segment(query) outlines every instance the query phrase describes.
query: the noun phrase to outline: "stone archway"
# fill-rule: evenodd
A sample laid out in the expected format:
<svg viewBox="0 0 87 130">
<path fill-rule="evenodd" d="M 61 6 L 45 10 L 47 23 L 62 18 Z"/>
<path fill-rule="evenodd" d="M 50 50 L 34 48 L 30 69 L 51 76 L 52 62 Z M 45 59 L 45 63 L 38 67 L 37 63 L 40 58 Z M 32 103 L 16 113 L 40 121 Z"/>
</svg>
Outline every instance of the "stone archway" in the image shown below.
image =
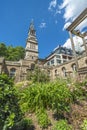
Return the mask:
<svg viewBox="0 0 87 130">
<path fill-rule="evenodd" d="M 77 70 L 76 64 L 74 62 L 71 66 L 73 71 L 76 72 Z"/>
<path fill-rule="evenodd" d="M 66 68 L 64 67 L 62 68 L 63 76 L 66 77 L 67 76 L 66 73 Z"/>
</svg>

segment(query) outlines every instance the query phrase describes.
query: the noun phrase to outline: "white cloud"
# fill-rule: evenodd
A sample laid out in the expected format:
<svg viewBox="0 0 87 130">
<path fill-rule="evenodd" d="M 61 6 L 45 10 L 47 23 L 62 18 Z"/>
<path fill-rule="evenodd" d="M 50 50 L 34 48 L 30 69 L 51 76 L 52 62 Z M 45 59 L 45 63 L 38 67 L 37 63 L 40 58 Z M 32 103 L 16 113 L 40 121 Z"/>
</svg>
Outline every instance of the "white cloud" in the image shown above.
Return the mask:
<svg viewBox="0 0 87 130">
<path fill-rule="evenodd" d="M 45 28 L 46 27 L 46 23 L 44 22 L 42 22 L 39 27 L 41 28 Z"/>
<path fill-rule="evenodd" d="M 61 10 L 57 9 L 56 10 L 55 15 L 60 14 L 61 14 Z"/>
<path fill-rule="evenodd" d="M 64 9 L 65 10 L 64 15 L 65 16 L 63 16 L 65 20 L 65 24 L 68 22 L 72 22 L 86 7 L 87 9 L 87 0 L 75 0 L 77 1 L 71 0 L 63 0 L 63 2 L 60 6 L 60 9 Z M 80 31 L 82 28 L 82 26 L 79 26 Z M 85 21 L 85 26 L 87 26 L 87 24 Z M 64 24 L 64 26 L 65 26 L 65 25 Z"/>
<path fill-rule="evenodd" d="M 54 9 L 57 5 L 57 0 L 52 0 L 49 4 L 48 10 L 52 10 L 53 7 Z"/>
<path fill-rule="evenodd" d="M 73 37 L 75 49 L 77 51 L 81 51 L 85 48 L 80 46 L 84 43 L 83 42 L 82 39 L 79 37 L 75 36 Z M 71 48 L 72 50 L 72 47 L 70 39 L 71 38 L 67 39 L 63 46 L 67 48 Z"/>
<path fill-rule="evenodd" d="M 70 39 L 67 39 L 63 46 L 67 48 L 72 48 Z"/>
</svg>

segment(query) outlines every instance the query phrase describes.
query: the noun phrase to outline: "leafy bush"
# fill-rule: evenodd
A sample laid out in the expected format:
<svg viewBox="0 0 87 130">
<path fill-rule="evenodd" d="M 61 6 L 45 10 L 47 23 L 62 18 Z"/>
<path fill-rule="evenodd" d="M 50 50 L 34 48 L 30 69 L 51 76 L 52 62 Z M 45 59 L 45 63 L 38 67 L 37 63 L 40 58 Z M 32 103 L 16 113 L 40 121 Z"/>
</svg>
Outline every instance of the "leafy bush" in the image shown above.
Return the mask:
<svg viewBox="0 0 87 130">
<path fill-rule="evenodd" d="M 86 95 L 86 91 L 83 89 L 82 84 L 83 83 L 78 82 L 74 84 L 73 91 L 71 93 L 72 98 L 75 103 L 77 100 L 85 99 L 84 98 Z"/>
<path fill-rule="evenodd" d="M 72 99 L 71 94 L 69 88 L 68 88 L 66 83 L 64 82 L 58 81 L 54 83 L 52 87 L 52 91 L 51 89 L 50 92 L 52 103 L 52 109 L 55 110 L 56 110 L 57 114 L 63 113 L 65 111 L 69 111 L 69 106 L 71 102 Z"/>
<path fill-rule="evenodd" d="M 48 118 L 48 116 L 45 110 L 43 108 L 37 111 L 37 118 L 38 122 L 42 129 L 43 128 L 47 128 L 51 123 L 51 122 Z"/>
<path fill-rule="evenodd" d="M 12 130 L 30 130 L 28 129 L 33 128 L 33 124 L 31 119 L 27 118 L 24 118 L 24 119 L 14 125 L 11 129 Z"/>
<path fill-rule="evenodd" d="M 22 89 L 18 89 L 20 98 L 21 99 L 20 102 L 20 106 L 23 113 L 30 112 L 34 112 L 38 114 L 36 114 L 37 116 L 38 122 L 41 127 L 44 128 L 49 127 L 47 126 L 51 123 L 50 122 L 47 115 L 46 110 L 51 109 L 57 114 L 57 115 L 59 119 L 61 114 L 63 118 L 64 116 L 65 111 L 69 111 L 70 104 L 72 103 L 72 98 L 70 90 L 67 86 L 67 82 L 66 81 L 56 80 L 58 81 L 43 83 L 34 83 L 21 90 Z"/>
<path fill-rule="evenodd" d="M 42 108 L 47 109 L 49 108 L 52 109 L 58 113 L 64 113 L 62 112 L 67 111 L 69 110 L 69 106 L 71 102 L 72 97 L 71 96 L 70 90 L 69 89 L 65 83 L 61 83 L 60 80 L 58 83 L 58 81 L 56 82 L 50 83 L 40 84 L 42 83 L 37 83 L 33 84 L 30 86 L 19 92 L 21 101 L 20 102 L 21 110 L 25 112 L 30 111 L 30 112 L 34 112 L 38 109 Z"/>
<path fill-rule="evenodd" d="M 87 119 L 85 119 L 82 124 L 81 126 L 81 130 L 87 130 Z"/>
<path fill-rule="evenodd" d="M 34 83 L 37 82 L 44 83 L 49 81 L 49 79 L 50 81 L 49 76 L 47 72 L 44 71 L 46 70 L 41 70 L 40 68 L 36 67 L 35 67 L 33 71 L 30 72 L 30 70 L 27 74 L 27 78 L 28 80 L 32 80 Z"/>
<path fill-rule="evenodd" d="M 14 85 L 12 79 L 10 79 L 7 75 L 3 74 L 1 75 L 0 76 L 0 122 L 2 129 L 10 128 L 11 127 L 17 122 L 20 120 L 21 120 L 22 116 L 22 115 L 18 102 L 19 101 L 17 92 L 16 91 L 13 86 Z"/>
<path fill-rule="evenodd" d="M 68 124 L 66 120 L 59 120 L 55 125 L 53 129 L 51 130 L 72 130 L 72 127 Z"/>
</svg>

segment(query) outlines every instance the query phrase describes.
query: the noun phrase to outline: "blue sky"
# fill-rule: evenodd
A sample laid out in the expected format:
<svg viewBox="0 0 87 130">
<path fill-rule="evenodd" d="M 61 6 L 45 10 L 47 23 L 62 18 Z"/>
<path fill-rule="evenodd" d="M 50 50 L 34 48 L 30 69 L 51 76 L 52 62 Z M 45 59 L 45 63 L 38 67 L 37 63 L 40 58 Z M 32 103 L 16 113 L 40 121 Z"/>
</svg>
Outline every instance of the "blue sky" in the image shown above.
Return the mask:
<svg viewBox="0 0 87 130">
<path fill-rule="evenodd" d="M 82 2 L 81 7 L 77 8 L 79 0 L 76 1 L 78 2 L 76 2 L 73 0 L 36 0 L 38 1 L 32 0 L 0 0 L 0 43 L 2 42 L 6 44 L 6 45 L 21 46 L 25 47 L 28 33 L 29 26 L 32 19 L 34 20 L 35 28 L 39 46 L 39 57 L 42 58 L 46 57 L 53 49 L 59 45 L 61 45 L 65 44 L 69 37 L 68 33 L 65 29 L 66 26 L 73 21 L 74 17 L 76 17 L 81 11 L 87 7 L 87 3 L 86 0 L 80 0 Z M 73 6 L 75 10 L 73 15 L 69 10 L 72 11 L 73 11 Z M 72 7 L 72 10 L 71 9 L 70 7 Z"/>
</svg>

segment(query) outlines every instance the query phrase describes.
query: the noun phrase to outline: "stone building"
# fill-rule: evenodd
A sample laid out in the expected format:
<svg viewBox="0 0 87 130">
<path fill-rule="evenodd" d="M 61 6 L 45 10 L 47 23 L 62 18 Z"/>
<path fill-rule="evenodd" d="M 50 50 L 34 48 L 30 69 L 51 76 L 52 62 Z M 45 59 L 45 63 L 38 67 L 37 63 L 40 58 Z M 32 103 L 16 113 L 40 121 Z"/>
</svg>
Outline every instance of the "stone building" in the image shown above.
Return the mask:
<svg viewBox="0 0 87 130">
<path fill-rule="evenodd" d="M 69 50 L 61 47 L 56 49 L 54 52 L 45 59 L 39 59 L 38 56 L 38 42 L 36 37 L 36 33 L 33 22 L 30 25 L 30 26 L 26 43 L 25 52 L 25 58 L 18 61 L 7 61 L 2 57 L 0 57 L 0 73 L 6 73 L 11 77 L 15 76 L 15 81 L 18 82 L 24 80 L 26 80 L 26 76 L 29 71 L 34 69 L 35 65 L 37 64 L 40 68 L 45 70 L 49 75 L 51 80 L 53 80 L 58 77 L 64 77 L 64 78 L 68 76 L 70 77 L 74 77 L 76 73 L 81 76 L 87 76 L 87 43 L 86 45 L 87 40 L 84 40 L 84 37 L 87 38 L 87 33 L 82 34 L 77 32 L 76 30 L 72 30 L 79 24 L 76 23 L 80 23 L 81 19 L 86 18 L 87 16 L 87 9 L 85 9 L 82 13 L 67 29 L 69 32 L 71 40 L 74 57 L 73 58 L 72 51 Z M 71 33 L 73 33 L 78 36 L 82 37 L 83 40 L 83 44 L 85 48 L 85 52 L 80 56 L 76 56 L 76 52 L 75 51 L 73 39 Z M 63 51 L 62 53 L 58 53 L 58 51 Z M 51 60 L 56 60 L 56 62 L 55 62 Z M 50 62 L 54 62 L 52 64 L 52 66 Z M 60 61 L 61 59 L 61 65 L 60 63 L 59 59 Z M 56 64 L 53 64 L 54 63 Z"/>
<path fill-rule="evenodd" d="M 67 62 L 60 65 L 54 66 L 49 70 L 48 68 L 48 71 L 50 71 L 50 75 L 51 79 L 55 79 L 57 77 L 75 77 L 75 75 L 77 75 L 81 77 L 83 77 L 87 76 L 87 34 L 86 30 L 85 32 L 80 32 L 80 30 L 77 30 L 77 28 L 80 24 L 81 25 L 82 22 L 87 22 L 87 8 L 72 22 L 73 23 L 69 26 L 68 26 L 66 30 L 69 32 L 71 43 L 73 51 L 74 57 L 71 61 L 67 61 Z M 75 49 L 73 37 L 73 35 L 75 35 L 81 38 L 83 42 L 84 49 L 84 53 L 80 56 L 77 56 Z M 83 26 L 84 28 L 83 29 L 86 27 L 84 26 Z M 85 19 L 86 21 L 84 21 Z"/>
<path fill-rule="evenodd" d="M 86 77 L 87 75 L 87 56 L 85 55 L 81 56 L 80 56 L 76 59 L 78 59 L 79 69 L 78 71 L 76 65 L 76 64 L 74 59 L 71 60 L 64 63 L 60 65 L 49 67 L 48 68 L 49 75 L 53 81 L 55 78 L 68 78 L 66 77 L 71 78 L 75 78 L 73 77 L 77 76 L 77 74 L 82 78 Z"/>
<path fill-rule="evenodd" d="M 52 53 L 48 56 L 47 56 L 45 60 L 46 60 L 46 63 L 43 65 L 48 66 L 54 66 L 62 64 L 72 59 L 73 57 L 73 51 L 72 50 L 65 47 L 59 45 L 56 49 L 54 49 Z"/>
<path fill-rule="evenodd" d="M 26 78 L 27 72 L 28 71 L 34 68 L 35 64 L 35 62 L 38 58 L 38 44 L 36 36 L 36 33 L 33 22 L 30 24 L 29 32 L 28 33 L 28 37 L 26 42 L 25 53 L 25 58 L 23 59 L 18 60 L 20 61 L 5 61 L 5 59 L 1 57 L 0 60 L 0 73 L 4 73 L 2 72 L 6 73 L 11 77 L 15 76 L 15 81 L 17 82 L 23 80 L 27 79 Z"/>
</svg>

